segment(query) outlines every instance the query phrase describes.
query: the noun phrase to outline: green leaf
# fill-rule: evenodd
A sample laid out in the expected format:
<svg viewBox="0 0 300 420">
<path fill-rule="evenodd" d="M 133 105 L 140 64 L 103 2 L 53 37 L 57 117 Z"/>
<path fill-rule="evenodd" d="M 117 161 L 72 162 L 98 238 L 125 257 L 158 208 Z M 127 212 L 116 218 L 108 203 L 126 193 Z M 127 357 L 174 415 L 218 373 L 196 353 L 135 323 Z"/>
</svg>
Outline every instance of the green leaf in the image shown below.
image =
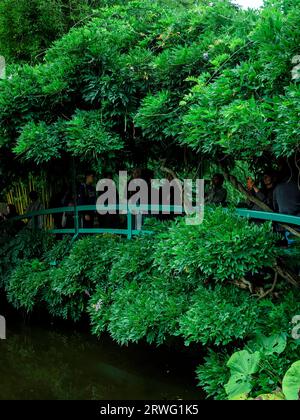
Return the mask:
<svg viewBox="0 0 300 420">
<path fill-rule="evenodd" d="M 251 391 L 252 387 L 252 385 L 248 377 L 243 374 L 239 373 L 232 375 L 228 382 L 225 386 L 225 389 L 228 396 L 230 400 L 236 399 L 242 395 L 246 395 Z"/>
<path fill-rule="evenodd" d="M 271 355 L 275 353 L 280 354 L 285 350 L 287 343 L 287 339 L 285 334 L 281 333 L 282 334 L 276 334 L 269 337 L 262 335 L 258 335 L 256 338 L 250 345 L 253 344 L 255 349 L 261 351 L 267 356 Z"/>
<path fill-rule="evenodd" d="M 240 373 L 246 376 L 251 375 L 257 372 L 259 367 L 260 357 L 260 353 L 257 351 L 252 354 L 245 350 L 241 350 L 243 351 L 236 352 L 232 355 L 227 364 L 231 371 L 232 375 Z"/>
<path fill-rule="evenodd" d="M 248 394 L 246 393 L 242 394 L 236 396 L 232 398 L 229 399 L 233 400 L 248 400 Z"/>
<path fill-rule="evenodd" d="M 227 363 L 227 365 L 230 369 L 231 373 L 231 376 L 228 382 L 225 386 L 225 389 L 229 399 L 233 399 L 243 394 L 247 394 L 251 391 L 252 387 L 251 379 L 251 375 L 258 371 L 260 358 L 260 353 L 256 352 L 252 354 L 246 350 L 242 350 L 233 354 Z"/>
<path fill-rule="evenodd" d="M 283 392 L 287 400 L 299 400 L 300 398 L 300 360 L 292 364 L 292 365 L 286 373 L 284 377 L 282 386 L 283 390 Z"/>
<path fill-rule="evenodd" d="M 284 395 L 280 392 L 273 392 L 275 393 L 263 394 L 259 395 L 255 400 L 285 400 L 285 399 Z"/>
</svg>

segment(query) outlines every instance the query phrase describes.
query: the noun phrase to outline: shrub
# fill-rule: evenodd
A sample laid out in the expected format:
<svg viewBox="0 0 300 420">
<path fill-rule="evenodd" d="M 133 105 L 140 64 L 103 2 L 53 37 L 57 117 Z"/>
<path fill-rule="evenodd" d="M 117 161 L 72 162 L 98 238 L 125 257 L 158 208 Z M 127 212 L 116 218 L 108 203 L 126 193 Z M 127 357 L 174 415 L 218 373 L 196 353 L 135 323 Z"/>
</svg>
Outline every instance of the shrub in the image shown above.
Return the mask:
<svg viewBox="0 0 300 420">
<path fill-rule="evenodd" d="M 92 298 L 89 310 L 92 324 L 92 331 L 98 335 L 103 331 L 107 329 L 115 340 L 122 344 L 126 344 L 129 342 L 136 342 L 145 338 L 147 342 L 152 343 L 160 344 L 166 340 L 169 336 L 174 335 L 178 328 L 178 320 L 180 316 L 188 307 L 188 296 L 182 283 L 180 294 L 177 286 L 172 279 L 167 279 L 154 273 L 145 278 L 142 283 L 135 280 L 126 282 L 118 288 L 107 293 L 98 288 L 95 294 Z"/>
<path fill-rule="evenodd" d="M 97 284 L 105 285 L 114 256 L 116 257 L 115 248 L 119 246 L 120 238 L 100 235 L 100 237 L 86 237 L 77 241 L 71 248 L 69 237 L 57 242 L 51 247 L 42 247 L 36 253 L 35 246 L 33 254 L 40 256 L 40 260 L 36 259 L 32 261 L 16 260 L 17 268 L 8 276 L 7 287 L 8 297 L 15 307 L 24 307 L 27 311 L 31 311 L 35 305 L 40 306 L 45 303 L 51 315 L 61 317 L 65 319 L 79 320 L 86 308 L 89 296 L 94 290 Z M 41 243 L 37 232 L 37 245 Z M 27 244 L 28 236 L 23 244 Z"/>
<path fill-rule="evenodd" d="M 276 334 L 285 333 L 291 335 L 292 329 L 292 318 L 300 314 L 300 294 L 299 290 L 295 289 L 296 290 L 285 292 L 280 295 L 280 300 L 274 301 L 269 299 L 265 299 L 260 302 L 261 314 L 257 321 L 258 330 L 267 335 L 272 335 Z"/>
<path fill-rule="evenodd" d="M 63 261 L 69 254 L 72 248 L 73 244 L 71 236 L 66 235 L 63 239 L 59 240 L 56 242 L 54 244 L 49 250 L 44 253 L 44 261 L 51 265 L 56 265 Z"/>
<path fill-rule="evenodd" d="M 89 297 L 97 285 L 105 285 L 107 280 L 111 265 L 116 255 L 115 251 L 119 244 L 120 240 L 118 237 L 104 235 L 97 237 L 86 237 L 79 240 L 74 244 L 69 255 L 61 262 L 57 268 L 49 270 L 50 286 L 45 297 L 49 311 L 52 315 L 61 317 L 65 319 L 72 319 L 76 321 L 80 318 L 86 308 L 87 302 Z"/>
<path fill-rule="evenodd" d="M 237 280 L 249 273 L 256 273 L 263 267 L 269 267 L 274 264 L 276 255 L 275 244 L 275 236 L 271 234 L 269 224 L 260 225 L 252 224 L 233 213 L 217 207 L 213 212 L 207 209 L 203 223 L 197 226 L 190 226 L 185 224 L 185 220 L 177 220 L 166 233 L 161 235 L 155 254 L 155 264 L 159 271 L 168 275 L 180 275 L 186 272 L 190 277 L 212 279 L 216 281 Z"/>
<path fill-rule="evenodd" d="M 10 280 L 7 284 L 6 289 L 8 301 L 12 303 L 14 307 L 24 309 L 28 312 L 32 310 L 35 306 L 40 303 L 42 296 L 42 291 L 48 286 L 48 273 L 45 269 L 45 265 L 37 260 L 24 261 L 11 273 Z"/>
<path fill-rule="evenodd" d="M 180 319 L 180 326 L 178 334 L 184 337 L 186 344 L 197 342 L 205 345 L 207 344 L 226 345 L 234 341 L 245 339 L 256 330 L 257 317 L 259 313 L 257 303 L 255 299 L 250 297 L 249 293 L 241 291 L 233 286 L 218 286 L 214 289 L 210 289 L 200 286 L 192 298 L 189 309 Z"/>
<path fill-rule="evenodd" d="M 143 237 L 141 238 L 137 238 L 131 241 L 125 241 L 121 243 L 119 247 L 115 250 L 116 254 L 108 277 L 109 283 L 122 285 L 126 281 L 131 281 L 135 280 L 139 282 L 147 280 L 150 273 L 153 268 L 154 252 L 157 242 L 154 237 Z"/>
<path fill-rule="evenodd" d="M 166 285 L 165 279 L 154 275 L 150 279 L 132 292 L 131 291 L 131 285 L 124 289 L 125 297 L 128 292 L 128 304 L 122 305 L 122 297 L 123 293 L 117 294 L 116 298 L 112 307 L 109 330 L 113 338 L 121 342 L 125 332 L 125 341 L 135 341 L 145 337 L 148 343 L 155 343 L 160 344 L 166 340 L 169 336 L 174 335 L 178 328 L 178 320 L 181 314 L 187 309 L 188 303 L 188 297 L 184 292 L 180 294 L 172 291 L 172 282 Z M 132 337 L 132 331 L 138 330 L 138 334 Z"/>
<path fill-rule="evenodd" d="M 298 347 L 298 352 L 291 352 L 291 347 L 288 347 L 288 340 L 285 334 L 277 334 L 269 337 L 259 335 L 246 346 L 246 350 L 235 352 L 230 358 L 227 363 L 227 367 L 230 368 L 231 376 L 225 387 L 229 399 L 236 399 L 242 396 L 255 397 L 265 393 L 276 392 L 281 385 L 281 380 L 289 366 L 298 360 L 299 356 L 299 346 L 300 342 L 296 343 L 296 347 Z M 287 355 L 294 357 L 292 361 L 288 360 Z M 298 378 L 299 390 L 300 388 L 299 380 Z"/>
<path fill-rule="evenodd" d="M 95 236 L 85 237 L 75 242 L 68 257 L 63 260 L 59 267 L 65 274 L 65 283 L 79 282 L 89 288 L 92 284 L 106 281 L 110 268 L 116 256 L 116 251 L 120 243 L 121 239 L 116 236 L 103 235 L 101 236 Z"/>
<path fill-rule="evenodd" d="M 7 282 L 11 273 L 17 266 L 20 262 L 28 260 L 38 259 L 42 258 L 44 254 L 50 250 L 54 243 L 54 237 L 42 231 L 35 231 L 25 228 L 16 235 L 14 236 L 4 235 L 1 239 L 4 241 L 0 245 L 0 285 L 5 285 Z"/>
<path fill-rule="evenodd" d="M 253 330 L 251 339 L 243 346 L 239 347 L 235 347 L 235 352 L 229 364 L 230 357 L 227 351 L 215 352 L 211 349 L 203 364 L 197 368 L 196 373 L 199 380 L 199 385 L 203 387 L 207 392 L 209 397 L 213 397 L 216 399 L 227 399 L 225 390 L 231 398 L 260 398 L 261 394 L 268 394 L 276 392 L 281 386 L 281 382 L 285 373 L 293 363 L 299 359 L 300 340 L 291 339 L 290 323 L 277 326 L 277 332 L 272 335 L 264 335 L 263 330 L 269 331 L 267 327 L 274 322 L 272 311 L 267 315 L 264 311 L 264 303 L 260 303 L 263 309 L 259 314 L 257 327 L 258 331 Z M 295 304 L 299 306 L 295 298 L 293 303 L 291 296 L 288 296 L 277 306 L 282 307 L 278 313 L 283 311 L 284 306 L 288 313 L 288 307 L 291 306 L 290 317 L 294 314 L 293 309 Z M 231 378 L 229 368 L 231 368 Z"/>
<path fill-rule="evenodd" d="M 226 364 L 229 358 L 228 353 L 224 352 L 216 352 L 211 349 L 208 349 L 208 355 L 204 358 L 205 362 L 196 369 L 196 374 L 198 381 L 198 385 L 204 389 L 207 394 L 207 397 L 212 397 L 217 400 L 226 400 L 226 393 L 224 388 L 224 384 L 228 381 L 230 375 Z"/>
</svg>

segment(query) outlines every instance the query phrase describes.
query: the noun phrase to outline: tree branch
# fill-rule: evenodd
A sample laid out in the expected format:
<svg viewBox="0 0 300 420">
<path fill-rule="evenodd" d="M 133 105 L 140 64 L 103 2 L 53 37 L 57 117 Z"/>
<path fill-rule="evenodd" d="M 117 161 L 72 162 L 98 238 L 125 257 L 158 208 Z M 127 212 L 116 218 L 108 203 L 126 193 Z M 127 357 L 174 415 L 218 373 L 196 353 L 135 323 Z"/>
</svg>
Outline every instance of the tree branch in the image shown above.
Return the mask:
<svg viewBox="0 0 300 420">
<path fill-rule="evenodd" d="M 298 276 L 288 269 L 283 265 L 279 261 L 273 268 L 275 272 L 283 278 L 287 280 L 288 282 L 294 286 L 299 287 L 300 287 L 300 280 L 299 276 Z"/>
</svg>

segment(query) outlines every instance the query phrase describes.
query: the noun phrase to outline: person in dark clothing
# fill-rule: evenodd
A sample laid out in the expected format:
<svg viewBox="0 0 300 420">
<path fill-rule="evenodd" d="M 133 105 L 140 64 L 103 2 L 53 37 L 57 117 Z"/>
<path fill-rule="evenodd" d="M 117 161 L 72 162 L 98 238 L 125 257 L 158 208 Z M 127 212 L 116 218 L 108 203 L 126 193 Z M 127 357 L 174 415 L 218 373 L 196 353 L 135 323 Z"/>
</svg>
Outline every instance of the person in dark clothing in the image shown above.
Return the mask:
<svg viewBox="0 0 300 420">
<path fill-rule="evenodd" d="M 2 219 L 3 222 L 9 222 L 10 224 L 10 228 L 9 226 L 8 230 L 16 234 L 17 233 L 25 226 L 24 222 L 21 220 L 12 220 L 15 218 L 20 215 L 17 212 L 16 207 L 12 204 L 8 204 L 7 206 L 6 213 L 0 215 Z"/>
<path fill-rule="evenodd" d="M 74 213 L 72 212 L 64 212 L 62 217 L 61 224 L 62 228 L 67 229 L 74 229 L 75 224 L 74 217 Z M 76 204 L 72 201 L 71 200 L 68 204 L 68 207 L 72 207 L 72 209 L 75 205 Z"/>
<path fill-rule="evenodd" d="M 30 213 L 37 212 L 44 210 L 44 206 L 43 205 L 39 198 L 39 194 L 35 191 L 30 191 L 29 195 L 30 203 L 26 210 L 26 213 Z M 30 219 L 26 226 L 29 228 L 33 228 L 37 227 L 38 229 L 42 229 L 44 221 L 44 217 L 43 216 L 39 216 L 38 218 L 37 216 L 37 224 L 35 227 L 34 219 Z"/>
<path fill-rule="evenodd" d="M 67 207 L 69 204 L 69 202 L 74 201 L 74 197 L 69 189 L 65 184 L 62 189 L 58 192 L 57 192 L 53 195 L 52 196 L 49 203 L 49 207 L 52 208 L 56 208 Z M 55 228 L 57 229 L 61 229 L 62 227 L 62 214 L 60 213 L 54 213 L 52 216 L 54 223 Z"/>
<path fill-rule="evenodd" d="M 291 174 L 282 180 L 276 187 L 273 194 L 274 210 L 279 213 L 284 214 L 295 216 L 300 216 L 300 191 L 299 187 L 298 182 Z M 292 235 L 288 232 L 280 225 L 276 224 L 274 229 L 282 236 L 282 240 L 277 243 L 282 246 L 287 246 L 293 242 L 293 237 L 291 238 Z"/>
<path fill-rule="evenodd" d="M 94 185 L 94 173 L 91 171 L 86 173 L 85 183 L 82 183 L 79 188 L 78 201 L 78 206 L 85 205 L 96 205 L 96 189 Z M 82 220 L 83 228 L 94 228 L 94 221 L 95 211 L 86 211 L 83 215 Z"/>
<path fill-rule="evenodd" d="M 212 184 L 205 198 L 205 203 L 207 204 L 211 204 L 225 206 L 226 204 L 227 195 L 227 191 L 223 186 L 224 180 L 224 176 L 218 173 L 213 175 L 211 183 Z"/>
<path fill-rule="evenodd" d="M 110 209 L 112 210 L 105 214 L 100 214 L 98 215 L 98 219 L 99 227 L 102 228 L 108 229 L 109 228 L 121 228 L 121 225 L 119 211 L 120 210 L 116 209 L 114 214 L 113 209 Z M 102 179 L 109 180 L 113 181 L 113 173 L 111 172 L 107 172 L 103 174 Z M 119 194 L 117 190 L 116 192 L 116 202 L 112 204 L 114 204 L 118 205 L 119 203 Z"/>
<path fill-rule="evenodd" d="M 247 181 L 247 185 L 248 191 L 252 193 L 255 197 L 261 201 L 273 210 L 274 208 L 273 198 L 273 194 L 275 186 L 274 177 L 272 173 L 270 172 L 266 172 L 263 177 L 263 184 L 261 188 L 258 188 L 253 180 L 249 177 Z M 255 210 L 262 211 L 262 208 L 255 204 L 254 203 L 250 209 Z"/>
<path fill-rule="evenodd" d="M 5 220 L 13 219 L 14 218 L 18 216 L 18 214 L 16 208 L 13 204 L 8 204 L 7 207 L 7 213 L 4 215 L 3 216 Z"/>
<path fill-rule="evenodd" d="M 283 181 L 278 184 L 274 190 L 273 196 L 274 206 L 274 210 L 280 213 L 289 215 L 300 216 L 300 189 L 298 183 L 295 179 L 290 177 L 286 177 Z"/>
</svg>

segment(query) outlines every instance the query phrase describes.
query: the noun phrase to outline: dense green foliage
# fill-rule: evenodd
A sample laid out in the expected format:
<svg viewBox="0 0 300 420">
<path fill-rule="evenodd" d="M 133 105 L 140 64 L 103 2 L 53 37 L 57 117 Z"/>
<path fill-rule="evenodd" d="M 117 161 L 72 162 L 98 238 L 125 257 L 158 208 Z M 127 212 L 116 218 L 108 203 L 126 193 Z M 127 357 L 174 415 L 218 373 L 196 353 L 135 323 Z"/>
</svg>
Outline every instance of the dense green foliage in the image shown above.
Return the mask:
<svg viewBox="0 0 300 420">
<path fill-rule="evenodd" d="M 281 381 L 285 373 L 292 363 L 299 359 L 300 355 L 299 350 L 300 341 L 291 338 L 291 332 L 292 328 L 291 321 L 295 313 L 299 312 L 299 292 L 286 294 L 281 301 L 275 304 L 268 300 L 261 302 L 255 327 L 252 331 L 253 337 L 240 348 L 242 354 L 236 353 L 236 363 L 238 371 L 230 376 L 230 370 L 228 364 L 230 357 L 229 353 L 221 354 L 212 351 L 206 358 L 205 363 L 197 369 L 198 382 L 207 391 L 208 395 L 218 399 L 225 399 L 229 397 L 235 399 L 245 394 L 251 397 L 256 397 L 262 394 L 274 391 L 281 387 Z M 244 361 L 249 357 L 254 363 Z M 249 371 L 241 371 L 246 367 Z"/>
<path fill-rule="evenodd" d="M 98 159 L 108 152 L 123 149 L 128 159 L 128 149 L 134 156 L 143 147 L 147 152 L 147 159 L 158 153 L 170 157 L 176 145 L 184 145 L 217 162 L 221 159 L 229 164 L 237 157 L 260 167 L 272 158 L 295 155 L 298 147 L 298 87 L 297 58 L 300 33 L 298 28 L 299 2 L 278 1 L 269 3 L 262 12 L 239 10 L 227 0 L 214 3 L 204 2 L 185 8 L 172 8 L 165 2 L 135 2 L 98 9 L 97 16 L 81 26 L 72 29 L 47 50 L 44 64 L 8 68 L 8 80 L 1 83 L 0 95 L 1 146 L 40 164 L 60 156 L 65 152 L 88 159 Z M 74 2 L 71 13 L 83 13 L 81 9 L 90 6 L 87 2 Z M 57 2 L 40 2 L 46 8 L 56 6 L 60 11 L 61 5 Z M 57 33 L 50 21 L 49 26 Z"/>
<path fill-rule="evenodd" d="M 226 367 L 230 352 L 244 348 L 248 351 L 256 351 L 263 341 L 258 337 L 279 335 L 284 337 L 284 348 L 280 349 L 280 355 L 266 352 L 262 356 L 260 369 L 251 375 L 251 386 L 247 383 L 247 393 L 251 390 L 250 396 L 255 396 L 275 390 L 290 365 L 297 360 L 299 353 L 299 342 L 290 339 L 292 318 L 300 312 L 299 293 L 288 291 L 284 282 L 280 284 L 280 301 L 269 298 L 259 300 L 248 291 L 239 290 L 231 281 L 246 275 L 254 285 L 261 272 L 275 263 L 278 252 L 275 245 L 277 237 L 266 232 L 266 226 L 253 224 L 221 209 L 207 212 L 204 222 L 206 229 L 201 226 L 186 226 L 181 218 L 173 222 L 164 223 L 149 221 L 153 228 L 161 233 L 149 236 L 143 236 L 130 241 L 107 235 L 85 237 L 72 244 L 68 238 L 55 242 L 44 235 L 38 251 L 34 246 L 22 255 L 20 250 L 15 256 L 13 243 L 27 245 L 32 231 L 26 229 L 11 239 L 6 260 L 2 262 L 2 276 L 8 299 L 14 306 L 28 312 L 34 310 L 47 310 L 51 315 L 76 321 L 89 313 L 93 333 L 99 336 L 106 331 L 121 344 L 143 340 L 159 345 L 172 337 L 181 337 L 187 345 L 194 343 L 206 346 L 209 355 L 204 365 L 198 368 L 197 374 L 200 382 L 209 395 L 218 398 L 227 398 L 224 386 L 229 380 L 231 371 Z M 209 262 L 205 259 L 214 249 L 218 249 L 218 272 L 222 274 L 221 278 L 209 269 Z M 268 258 L 263 258 L 255 249 L 263 244 Z M 248 237 L 252 237 L 251 247 L 255 252 L 249 253 Z M 237 270 L 240 264 L 234 261 L 242 261 L 243 271 Z M 229 267 L 227 258 L 234 258 Z M 232 221 L 223 225 L 224 218 Z M 222 236 L 217 235 L 222 225 Z M 23 248 L 19 244 L 15 250 Z M 267 288 L 269 280 L 264 280 Z M 204 236 L 209 230 L 211 235 Z M 215 353 L 217 347 L 220 354 Z"/>
<path fill-rule="evenodd" d="M 226 212 L 221 208 L 212 209 L 206 208 L 205 219 L 203 223 L 193 228 L 186 224 L 184 219 L 167 231 L 165 235 L 160 236 L 162 240 L 156 250 L 156 264 L 159 271 L 167 276 L 185 273 L 193 278 L 198 275 L 203 275 L 205 280 L 210 279 L 220 281 L 239 279 L 247 273 L 255 273 L 260 267 L 273 266 L 275 255 L 274 248 L 269 247 L 269 241 L 272 237 L 268 224 L 261 226 L 253 224 L 245 224 L 244 220 L 236 218 L 234 213 Z M 226 226 L 226 231 L 222 230 L 222 226 Z"/>
<path fill-rule="evenodd" d="M 272 392 L 276 393 L 282 387 L 282 379 L 289 368 L 299 357 L 299 341 L 293 341 L 283 333 L 279 333 L 271 336 L 256 335 L 249 343 L 247 343 L 244 349 L 236 352 L 230 356 L 227 354 L 221 355 L 211 351 L 204 364 L 197 369 L 197 373 L 200 383 L 209 394 L 217 399 L 245 399 L 258 398 L 262 395 Z M 294 393 L 293 398 L 286 389 L 288 387 L 283 386 L 283 391 L 287 399 L 294 399 L 298 399 L 295 395 L 295 387 L 290 391 Z M 298 379 L 298 387 L 296 396 L 300 388 L 299 378 Z"/>
<path fill-rule="evenodd" d="M 18 264 L 24 261 L 30 261 L 36 259 L 42 258 L 47 251 L 53 244 L 53 238 L 49 237 L 49 235 L 42 232 L 34 232 L 30 229 L 24 229 L 16 235 L 11 235 L 11 227 L 10 230 L 10 234 L 0 228 L 0 282 L 1 286 L 6 284 L 8 274 L 18 266 Z"/>
<path fill-rule="evenodd" d="M 43 298 L 52 306 L 51 313 L 58 314 L 60 302 L 57 307 L 53 304 L 55 296 L 64 297 L 66 305 L 78 301 L 79 313 L 74 318 L 78 318 L 84 309 L 84 301 L 96 290 L 93 301 L 98 301 L 103 294 L 109 306 L 104 318 L 112 316 L 116 321 L 121 322 L 122 317 L 113 315 L 111 311 L 124 309 L 124 319 L 132 301 L 133 316 L 137 316 L 139 306 L 141 312 L 139 317 L 145 324 L 153 322 L 155 327 L 160 322 L 171 322 L 177 318 L 172 312 L 187 312 L 182 321 L 182 326 L 176 324 L 176 329 L 190 341 L 200 341 L 204 343 L 208 341 L 207 332 L 203 331 L 203 337 L 198 327 L 194 334 L 191 330 L 190 318 L 194 318 L 201 323 L 203 306 L 210 300 L 212 305 L 224 305 L 224 311 L 239 311 L 251 323 L 240 331 L 232 325 L 232 334 L 228 333 L 219 337 L 217 325 L 210 327 L 216 331 L 216 339 L 212 334 L 209 340 L 223 342 L 246 336 L 255 317 L 252 308 L 252 300 L 228 285 L 225 289 L 214 284 L 220 280 L 207 266 L 206 257 L 212 249 L 218 247 L 218 260 L 223 282 L 227 283 L 240 276 L 251 275 L 275 263 L 277 251 L 275 245 L 276 236 L 266 233 L 266 226 L 257 226 L 220 209 L 206 213 L 204 230 L 201 225 L 187 228 L 183 220 L 179 219 L 171 223 L 150 222 L 160 233 L 132 241 L 125 241 L 113 236 L 85 237 L 71 246 L 68 238 L 55 243 L 46 235 L 41 233 L 39 238 L 36 233 L 26 228 L 8 241 L 4 241 L 1 251 L 5 257 L 1 261 L 3 283 L 8 291 L 8 295 L 15 303 L 19 298 L 21 306 L 28 310 L 32 309 L 29 297 L 35 298 L 40 285 L 48 290 Z M 252 249 L 265 244 L 264 258 L 258 253 L 249 253 L 246 233 L 250 237 L 254 231 L 256 236 L 251 242 Z M 214 236 L 213 229 L 217 233 L 223 225 L 224 217 L 230 219 L 227 232 L 223 232 L 223 238 L 219 235 Z M 228 240 L 232 255 L 236 262 L 232 261 L 231 270 L 228 266 Z M 236 240 L 238 228 L 244 241 Z M 198 255 L 196 259 L 191 258 L 191 249 Z M 35 287 L 26 287 L 27 282 L 34 282 Z M 102 314 L 94 313 L 97 330 L 97 319 Z M 120 341 L 129 339 L 123 331 L 123 337 Z M 236 271 L 240 264 L 245 269 Z M 205 236 L 205 231 L 211 231 L 211 235 Z M 125 300 L 123 294 L 133 297 Z M 147 327 L 143 336 L 148 336 Z M 168 306 L 171 312 L 167 318 Z M 253 315 L 247 317 L 247 310 Z M 185 323 L 190 324 L 188 328 L 184 327 Z M 31 235 L 36 235 L 34 242 Z M 210 313 L 209 306 L 206 313 Z M 206 264 L 201 263 L 202 258 Z"/>
<path fill-rule="evenodd" d="M 121 2 L 117 0 L 112 1 L 104 0 L 68 0 L 68 2 L 61 0 L 32 0 L 29 2 L 25 0 L 0 0 L 0 48 L 1 54 L 6 58 L 7 62 L 23 62 L 28 61 L 33 62 L 41 60 L 47 50 L 55 40 L 63 35 L 74 26 L 80 26 L 97 15 L 99 8 L 104 7 L 111 3 L 116 4 Z"/>
<path fill-rule="evenodd" d="M 0 165 L 3 181 L 11 182 L 11 172 L 41 167 L 46 171 L 63 173 L 74 163 L 102 172 L 130 167 L 141 160 L 144 166 L 159 167 L 161 160 L 181 174 L 199 175 L 199 163 L 208 162 L 212 168 L 224 167 L 244 179 L 244 167 L 256 173 L 268 164 L 275 166 L 280 158 L 291 157 L 298 166 L 299 138 L 299 82 L 300 0 L 266 1 L 263 11 L 241 10 L 228 0 L 208 1 L 83 1 L 37 0 L 32 2 L 0 0 L 0 51 L 8 60 L 7 79 L 0 81 Z M 257 282 L 265 290 L 271 287 L 271 273 L 279 253 L 269 224 L 255 225 L 221 209 L 207 210 L 203 225 L 189 227 L 180 219 L 171 223 L 158 224 L 155 235 L 128 241 L 109 236 L 85 237 L 71 244 L 68 238 L 57 242 L 43 233 L 24 230 L 17 234 L 4 232 L 0 239 L 0 280 L 12 305 L 26 311 L 45 309 L 52 315 L 76 321 L 88 314 L 94 335 L 107 332 L 121 344 L 143 340 L 160 345 L 171 337 L 181 337 L 187 344 L 196 343 L 207 347 L 208 356 L 197 372 L 201 386 L 214 398 L 237 397 L 236 388 L 242 382 L 242 391 L 252 397 L 275 390 L 290 367 L 299 357 L 299 341 L 289 339 L 292 318 L 300 313 L 299 291 L 291 292 L 280 278 L 275 293 L 261 300 L 256 294 Z M 285 336 L 285 346 L 280 353 L 266 354 L 259 344 Z M 247 367 L 239 378 L 231 360 Z M 238 290 L 238 284 L 249 285 L 249 290 Z"/>
</svg>

